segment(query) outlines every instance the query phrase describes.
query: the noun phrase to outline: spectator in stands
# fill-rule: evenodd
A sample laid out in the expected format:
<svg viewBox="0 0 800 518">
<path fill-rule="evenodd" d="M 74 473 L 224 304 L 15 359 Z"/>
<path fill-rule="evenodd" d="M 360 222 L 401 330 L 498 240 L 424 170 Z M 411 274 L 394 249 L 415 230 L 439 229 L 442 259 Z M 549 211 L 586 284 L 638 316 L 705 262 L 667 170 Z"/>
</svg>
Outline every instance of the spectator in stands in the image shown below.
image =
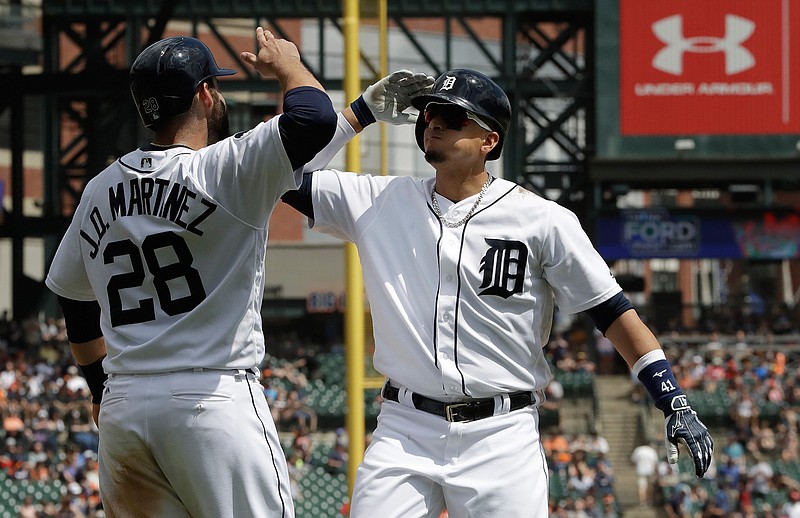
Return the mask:
<svg viewBox="0 0 800 518">
<path fill-rule="evenodd" d="M 690 512 L 692 516 L 696 516 L 702 514 L 702 511 L 709 500 L 709 495 L 704 486 L 699 483 L 696 481 L 690 485 Z"/>
<path fill-rule="evenodd" d="M 54 317 L 46 317 L 40 324 L 41 341 L 45 344 L 52 346 L 54 344 L 58 341 L 60 332 Z"/>
<path fill-rule="evenodd" d="M 571 460 L 570 446 L 566 437 L 558 427 L 553 427 L 545 432 L 542 443 L 543 448 L 548 459 L 551 459 L 550 467 L 557 473 L 561 474 L 566 473 L 567 467 Z"/>
<path fill-rule="evenodd" d="M 292 450 L 287 457 L 287 467 L 288 469 L 292 496 L 295 501 L 300 501 L 304 499 L 304 494 L 301 488 L 300 482 L 307 470 L 306 462 L 302 456 L 304 452 L 296 450 Z"/>
<path fill-rule="evenodd" d="M 794 462 L 799 460 L 800 456 L 800 425 L 797 412 L 789 408 L 784 407 L 780 412 L 777 427 L 778 441 L 782 446 L 780 459 L 785 462 Z"/>
<path fill-rule="evenodd" d="M 691 510 L 692 510 L 691 492 L 689 488 L 686 484 L 679 484 L 670 498 L 668 503 L 664 507 L 665 512 L 669 518 L 692 518 Z"/>
<path fill-rule="evenodd" d="M 747 475 L 752 482 L 751 492 L 754 499 L 763 499 L 767 497 L 771 490 L 771 480 L 774 475 L 774 471 L 771 465 L 767 462 L 762 460 L 758 462 L 747 470 Z"/>
<path fill-rule="evenodd" d="M 723 461 L 718 469 L 718 479 L 721 483 L 725 482 L 728 488 L 737 488 L 742 475 L 741 467 L 733 458 L 723 455 Z"/>
<path fill-rule="evenodd" d="M 733 400 L 733 418 L 735 426 L 741 430 L 751 430 L 755 424 L 757 427 L 758 417 L 758 409 L 749 390 L 743 387 L 737 391 L 738 395 L 738 400 Z"/>
<path fill-rule="evenodd" d="M 18 518 L 39 518 L 39 506 L 33 504 L 33 497 L 30 495 L 26 495 L 23 502 L 18 509 Z"/>
<path fill-rule="evenodd" d="M 595 363 L 590 360 L 586 351 L 580 351 L 576 354 L 576 358 L 574 367 L 574 371 L 591 374 L 595 373 L 596 367 Z"/>
<path fill-rule="evenodd" d="M 20 323 L 0 314 L 0 422 L 13 415 L 8 424 L 12 431 L 0 430 L 0 470 L 18 483 L 26 480 L 61 481 L 66 488 L 73 479 L 83 490 L 74 501 L 88 517 L 95 515 L 98 505 L 95 480 L 96 460 L 72 439 L 70 428 L 85 418 L 86 403 L 75 399 L 81 397 L 64 387 L 71 362 L 63 342 L 49 349 L 44 338 L 38 352 L 25 350 Z M 732 382 L 728 396 L 736 403 L 744 393 L 770 400 L 769 391 L 782 387 L 784 403 L 773 425 L 775 438 L 766 440 L 767 445 L 774 441 L 778 447 L 771 453 L 763 447 L 762 430 L 768 429 L 761 415 L 755 430 L 732 431 L 717 463 L 717 484 L 727 483 L 731 510 L 727 516 L 761 518 L 769 515 L 758 507 L 767 499 L 759 498 L 754 502 L 750 492 L 754 482 L 746 474 L 760 456 L 771 465 L 774 461 L 795 462 L 799 459 L 798 432 L 800 428 L 796 409 L 800 403 L 797 354 L 789 351 L 782 360 L 780 350 L 758 356 L 751 353 L 751 345 L 744 344 L 741 360 L 736 354 L 736 338 L 729 341 L 735 345 L 724 348 L 723 365 L 725 379 Z M 596 453 L 603 448 L 593 447 L 592 434 L 568 441 L 562 432 L 565 467 L 576 444 L 587 453 L 586 463 L 594 470 L 595 485 L 588 494 L 594 494 L 599 504 L 592 510 L 591 499 L 570 497 L 561 505 L 553 501 L 553 516 L 572 516 L 581 505 L 590 517 L 619 518 L 613 494 L 602 496 L 598 481 L 601 476 Z M 783 517 L 800 506 L 800 490 L 795 488 L 796 481 L 782 474 L 779 467 L 769 480 L 770 499 L 785 499 L 786 505 L 773 508 L 771 514 Z M 675 466 L 661 460 L 658 470 L 659 495 L 669 496 L 681 480 Z M 270 369 L 265 369 L 264 384 L 276 388 L 290 379 L 303 383 L 304 376 L 279 365 L 279 377 L 273 377 Z M 30 499 L 37 518 L 54 517 L 58 506 Z M 708 391 L 710 378 L 716 356 L 711 355 L 707 363 L 702 388 Z M 711 514 L 715 505 L 716 491 L 711 491 L 707 501 L 694 503 Z M 307 466 L 301 461 L 296 464 L 296 488 Z M 751 333 L 743 339 L 757 345 L 766 339 Z M 31 513 L 30 507 L 23 502 L 18 513 Z M 700 351 L 687 346 L 687 359 Z M 278 404 L 287 399 L 284 392 L 278 396 Z M 557 465 L 548 452 L 548 465 Z M 298 395 L 303 399 L 304 389 L 299 388 Z M 67 459 L 60 461 L 58 455 L 67 455 Z M 759 371 L 764 378 L 759 386 Z M 565 354 L 575 354 L 566 347 Z M 763 364 L 767 369 L 756 369 Z M 72 412 L 78 407 L 77 417 Z"/>
<path fill-rule="evenodd" d="M 25 347 L 26 354 L 31 355 L 37 355 L 43 342 L 41 334 L 41 328 L 36 314 L 32 314 L 23 320 L 21 325 L 22 329 L 23 346 Z"/>
<path fill-rule="evenodd" d="M 677 465 L 669 463 L 666 459 L 661 459 L 658 464 L 656 474 L 656 480 L 653 491 L 653 504 L 664 506 L 667 502 L 672 490 L 677 486 L 680 481 L 680 474 Z"/>
<path fill-rule="evenodd" d="M 324 467 L 325 471 L 331 474 L 335 474 L 346 473 L 347 469 L 348 456 L 347 445 L 341 441 L 336 441 L 326 456 Z"/>
<path fill-rule="evenodd" d="M 600 511 L 599 518 L 620 518 L 620 516 L 618 508 L 618 504 L 614 495 L 609 493 L 602 496 L 601 501 L 601 505 L 602 507 Z"/>
<path fill-rule="evenodd" d="M 748 443 L 748 448 L 754 458 L 772 457 L 778 452 L 778 445 L 776 439 L 775 431 L 771 425 L 765 420 L 761 420 L 757 428 L 752 429 L 752 435 L 751 439 Z"/>
<path fill-rule="evenodd" d="M 618 356 L 618 354 L 612 342 L 602 334 L 599 330 L 595 328 L 594 332 L 595 348 L 597 352 L 599 364 L 598 372 L 602 375 L 609 375 L 614 373 L 614 366 Z"/>
<path fill-rule="evenodd" d="M 560 406 L 560 403 L 564 396 L 565 392 L 563 385 L 554 377 L 550 382 L 545 389 L 545 400 L 540 407 L 550 410 L 558 410 Z"/>
<path fill-rule="evenodd" d="M 789 500 L 783 505 L 782 512 L 789 518 L 800 518 L 800 491 L 796 490 L 792 490 L 789 494 Z"/>
<path fill-rule="evenodd" d="M 595 473 L 585 461 L 586 454 L 582 449 L 574 452 L 573 457 L 567 468 L 568 477 L 567 488 L 575 493 L 577 497 L 585 497 L 594 486 L 595 480 Z"/>
<path fill-rule="evenodd" d="M 296 358 L 292 364 L 309 380 L 317 379 L 319 375 L 320 363 L 316 356 L 316 351 L 302 346 L 296 350 Z"/>
<path fill-rule="evenodd" d="M 726 518 L 730 516 L 733 506 L 730 497 L 730 492 L 728 483 L 725 480 L 721 479 L 718 481 L 716 490 L 712 492 L 711 496 L 703 507 L 703 518 Z"/>
<path fill-rule="evenodd" d="M 631 457 L 631 462 L 635 467 L 637 475 L 637 479 L 639 502 L 642 506 L 649 505 L 652 501 L 652 495 L 656 471 L 659 461 L 659 457 L 657 452 L 650 444 L 642 443 L 633 450 Z"/>
<path fill-rule="evenodd" d="M 316 432 L 318 424 L 318 417 L 315 411 L 308 405 L 298 389 L 294 388 L 288 391 L 286 402 L 281 414 L 281 418 L 279 422 L 284 425 L 296 423 L 302 427 L 307 428 L 312 432 Z"/>
<path fill-rule="evenodd" d="M 80 506 L 80 496 L 82 492 L 80 485 L 75 484 L 69 487 L 67 493 L 63 495 L 60 504 L 57 509 L 55 516 L 59 518 L 63 517 L 76 518 L 86 518 L 86 514 Z"/>
<path fill-rule="evenodd" d="M 603 435 L 598 434 L 596 430 L 593 430 L 589 432 L 587 440 L 587 451 L 599 454 L 599 457 L 602 458 L 609 453 L 610 449 L 607 439 Z"/>
<path fill-rule="evenodd" d="M 301 424 L 296 426 L 293 433 L 293 438 L 291 446 L 292 450 L 297 453 L 300 458 L 305 462 L 309 462 L 311 458 L 314 447 L 313 440 L 310 434 L 310 429 L 306 426 Z"/>
<path fill-rule="evenodd" d="M 556 331 L 549 341 L 546 347 L 546 353 L 551 360 L 552 365 L 562 370 L 566 370 L 563 363 L 569 355 L 569 344 L 563 335 L 563 333 Z"/>
<path fill-rule="evenodd" d="M 722 350 L 724 347 L 720 339 L 720 335 L 718 331 L 714 331 L 709 334 L 708 341 L 705 346 L 706 351 L 715 351 Z"/>
<path fill-rule="evenodd" d="M 614 473 L 609 463 L 603 458 L 595 461 L 593 465 L 594 467 L 594 493 L 599 496 L 602 497 L 608 494 L 613 494 L 614 490 Z"/>
<path fill-rule="evenodd" d="M 722 449 L 722 453 L 727 456 L 741 466 L 743 466 L 745 459 L 744 457 L 746 452 L 745 449 L 736 432 L 730 432 L 727 437 L 727 445 Z"/>
</svg>

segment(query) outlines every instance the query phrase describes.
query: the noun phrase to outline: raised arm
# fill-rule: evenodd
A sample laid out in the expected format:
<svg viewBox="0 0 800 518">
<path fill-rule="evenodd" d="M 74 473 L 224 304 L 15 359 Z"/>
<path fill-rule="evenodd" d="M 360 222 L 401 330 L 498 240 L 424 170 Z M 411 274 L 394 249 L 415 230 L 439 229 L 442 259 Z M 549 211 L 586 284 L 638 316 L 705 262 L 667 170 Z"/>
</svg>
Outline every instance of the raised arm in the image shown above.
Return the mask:
<svg viewBox="0 0 800 518">
<path fill-rule="evenodd" d="M 241 57 L 262 75 L 268 77 L 273 76 L 277 78 L 284 92 L 283 105 L 283 113 L 278 122 L 281 138 L 293 169 L 296 170 L 304 165 L 330 142 L 335 130 L 336 116 L 330 99 L 319 82 L 301 62 L 298 49 L 291 41 L 274 38 L 270 31 L 257 27 L 256 34 L 259 50 L 257 55 L 247 52 L 242 52 Z"/>
<path fill-rule="evenodd" d="M 364 93 L 338 114 L 336 130 L 332 138 L 303 168 L 303 179 L 301 187 L 297 190 L 287 192 L 281 200 L 313 220 L 313 205 L 311 199 L 312 172 L 325 168 L 333 158 L 347 143 L 367 126 L 377 121 L 398 125 L 415 123 L 419 113 L 411 106 L 411 100 L 415 97 L 430 91 L 435 78 L 422 73 L 416 73 L 406 70 L 400 70 L 390 74 L 367 88 Z"/>
<path fill-rule="evenodd" d="M 304 167 L 304 174 L 325 168 L 342 147 L 365 128 L 374 122 L 379 121 L 395 125 L 414 124 L 419 113 L 411 105 L 411 99 L 430 91 L 435 78 L 422 73 L 415 73 L 408 70 L 400 70 L 390 74 L 368 87 L 361 95 L 339 114 L 336 132 L 331 140 L 313 160 Z"/>
<path fill-rule="evenodd" d="M 259 47 L 258 55 L 244 51 L 239 55 L 243 60 L 255 68 L 264 77 L 275 77 L 279 82 L 284 92 L 303 86 L 309 86 L 324 91 L 323 87 L 313 75 L 303 64 L 300 58 L 299 52 L 295 44 L 287 40 L 277 38 L 268 30 L 258 27 L 256 31 L 256 37 Z"/>
</svg>

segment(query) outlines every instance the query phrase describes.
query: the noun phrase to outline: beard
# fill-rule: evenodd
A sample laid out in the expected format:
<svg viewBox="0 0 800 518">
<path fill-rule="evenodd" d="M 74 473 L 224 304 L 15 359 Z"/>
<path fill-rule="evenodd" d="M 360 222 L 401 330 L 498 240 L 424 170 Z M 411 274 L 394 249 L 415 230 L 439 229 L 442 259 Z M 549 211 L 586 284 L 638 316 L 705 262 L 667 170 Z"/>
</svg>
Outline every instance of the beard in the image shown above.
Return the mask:
<svg viewBox="0 0 800 518">
<path fill-rule="evenodd" d="M 208 125 L 208 144 L 210 145 L 218 142 L 230 136 L 230 129 L 227 106 L 220 94 L 212 110 Z"/>
<path fill-rule="evenodd" d="M 436 163 L 444 162 L 446 158 L 444 154 L 440 151 L 432 150 L 427 150 L 424 155 L 425 161 L 432 165 Z"/>
</svg>

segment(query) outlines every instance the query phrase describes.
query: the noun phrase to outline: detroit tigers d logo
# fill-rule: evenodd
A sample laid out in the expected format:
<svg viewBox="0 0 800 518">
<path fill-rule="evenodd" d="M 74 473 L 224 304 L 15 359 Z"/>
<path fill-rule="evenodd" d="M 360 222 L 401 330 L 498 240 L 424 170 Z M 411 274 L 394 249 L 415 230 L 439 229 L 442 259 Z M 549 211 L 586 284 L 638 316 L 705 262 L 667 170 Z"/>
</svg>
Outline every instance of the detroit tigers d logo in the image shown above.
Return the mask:
<svg viewBox="0 0 800 518">
<path fill-rule="evenodd" d="M 518 241 L 484 238 L 489 247 L 480 264 L 480 271 L 484 274 L 479 295 L 496 295 L 504 298 L 508 298 L 515 293 L 521 293 L 523 286 L 527 261 L 527 248 L 524 243 Z"/>
</svg>

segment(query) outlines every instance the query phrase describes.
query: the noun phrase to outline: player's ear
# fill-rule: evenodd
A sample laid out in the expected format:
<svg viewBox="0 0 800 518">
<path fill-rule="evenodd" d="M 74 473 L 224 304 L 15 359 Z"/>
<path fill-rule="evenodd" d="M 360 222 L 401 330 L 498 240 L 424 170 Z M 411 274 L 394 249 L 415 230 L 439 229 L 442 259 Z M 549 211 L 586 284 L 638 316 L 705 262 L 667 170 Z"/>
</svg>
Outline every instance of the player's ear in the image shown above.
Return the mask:
<svg viewBox="0 0 800 518">
<path fill-rule="evenodd" d="M 496 147 L 499 142 L 500 138 L 499 133 L 493 131 L 488 133 L 484 139 L 481 147 L 481 151 L 486 155 L 487 155 Z"/>
<path fill-rule="evenodd" d="M 210 111 L 213 107 L 215 100 L 215 98 L 213 90 L 213 86 L 208 81 L 204 81 L 198 86 L 197 93 L 199 100 L 205 108 L 206 110 Z"/>
</svg>

